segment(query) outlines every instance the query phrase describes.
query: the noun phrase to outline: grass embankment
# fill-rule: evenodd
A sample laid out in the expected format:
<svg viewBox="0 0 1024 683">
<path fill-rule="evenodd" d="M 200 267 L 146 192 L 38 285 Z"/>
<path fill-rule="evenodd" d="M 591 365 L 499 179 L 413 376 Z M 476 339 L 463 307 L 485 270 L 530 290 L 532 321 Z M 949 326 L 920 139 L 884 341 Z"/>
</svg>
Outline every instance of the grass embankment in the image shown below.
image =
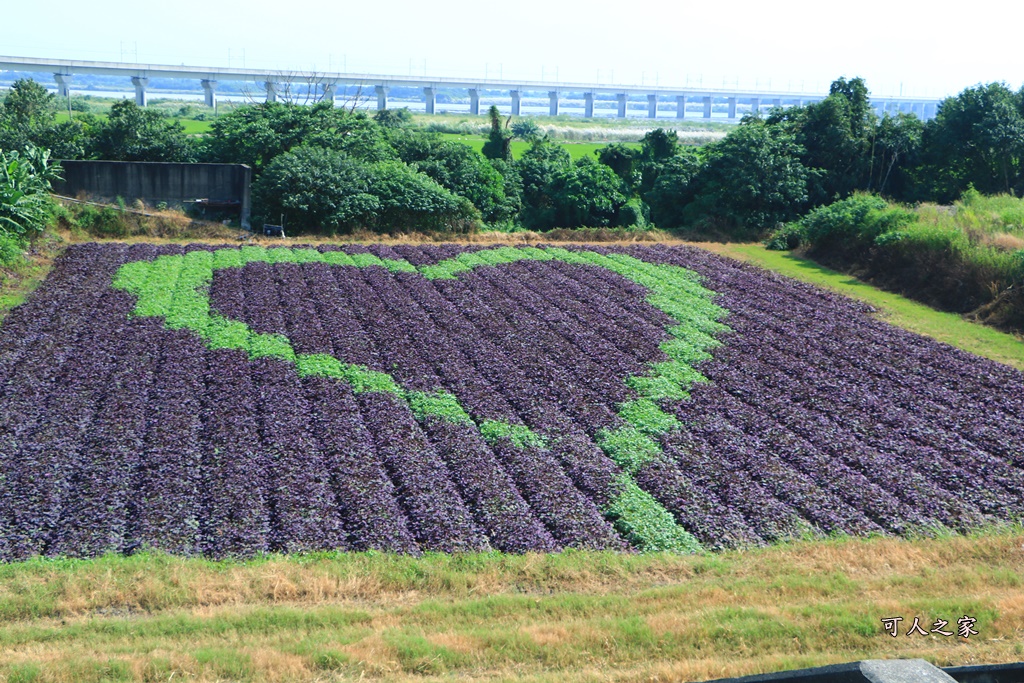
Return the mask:
<svg viewBox="0 0 1024 683">
<path fill-rule="evenodd" d="M 970 189 L 952 207 L 927 204 L 909 208 L 893 204 L 873 195 L 857 194 L 830 205 L 816 208 L 796 222 L 784 226 L 770 237 L 768 245 L 777 249 L 796 248 L 818 262 L 856 276 L 879 287 L 905 295 L 940 310 L 954 312 L 1007 331 L 1024 335 L 1024 200 L 1011 196 L 983 196 Z"/>
<path fill-rule="evenodd" d="M 518 678 L 540 680 L 697 680 L 871 658 L 922 657 L 940 665 L 1014 661 L 1024 658 L 1023 532 L 1019 530 L 974 536 L 908 541 L 881 538 L 830 540 L 710 556 L 575 554 L 514 556 L 489 555 L 408 557 L 366 554 L 261 559 L 248 562 L 217 562 L 152 555 L 82 561 L 33 561 L 0 567 L 0 674 L 10 680 L 73 681 L 124 680 L 338 680 L 344 677 L 433 678 Z M 927 632 L 939 618 L 953 626 L 966 615 L 977 619 L 975 637 L 903 635 L 917 616 Z M 903 616 L 897 639 L 884 632 L 881 618 Z"/>
<path fill-rule="evenodd" d="M 66 248 L 66 240 L 57 234 L 48 233 L 33 241 L 22 256 L 7 262 L 0 262 L 0 326 L 8 311 L 24 302 L 30 293 L 35 290 L 48 274 L 54 260 Z"/>
<path fill-rule="evenodd" d="M 960 315 L 939 311 L 905 297 L 879 289 L 854 277 L 831 270 L 813 261 L 788 252 L 771 251 L 759 244 L 736 244 L 700 243 L 696 245 L 722 255 L 746 261 L 790 277 L 822 287 L 865 302 L 878 309 L 878 317 L 892 324 L 981 356 L 1024 370 L 1024 341 L 1014 335 L 963 319 Z"/>
</svg>

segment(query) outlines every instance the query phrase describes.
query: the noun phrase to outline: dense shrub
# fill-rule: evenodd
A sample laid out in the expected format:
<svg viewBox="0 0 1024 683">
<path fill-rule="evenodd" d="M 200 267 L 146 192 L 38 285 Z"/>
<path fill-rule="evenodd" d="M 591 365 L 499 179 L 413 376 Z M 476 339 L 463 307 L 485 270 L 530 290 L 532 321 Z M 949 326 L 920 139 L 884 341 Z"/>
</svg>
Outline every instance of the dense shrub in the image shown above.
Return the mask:
<svg viewBox="0 0 1024 683">
<path fill-rule="evenodd" d="M 434 181 L 401 162 L 369 163 L 355 159 L 342 152 L 308 147 L 300 147 L 274 159 L 253 186 L 253 198 L 260 211 L 259 219 L 275 223 L 282 218 L 293 230 L 306 231 L 344 232 L 360 227 L 386 232 L 396 230 L 466 230 L 479 215 L 468 200 L 457 197 Z"/>
<path fill-rule="evenodd" d="M 21 238 L 13 234 L 0 233 L 0 267 L 8 267 L 16 265 L 24 259 L 24 252 L 25 246 Z"/>
<path fill-rule="evenodd" d="M 810 256 L 827 265 L 872 280 L 875 284 L 906 294 L 940 309 L 962 313 L 1011 330 L 1024 331 L 1024 209 L 1024 201 L 1008 196 L 985 198 L 971 191 L 952 208 L 929 205 L 910 210 L 871 195 L 858 195 L 812 211 L 806 216 L 775 232 L 768 241 L 768 247 L 782 249 L 804 246 Z"/>
</svg>

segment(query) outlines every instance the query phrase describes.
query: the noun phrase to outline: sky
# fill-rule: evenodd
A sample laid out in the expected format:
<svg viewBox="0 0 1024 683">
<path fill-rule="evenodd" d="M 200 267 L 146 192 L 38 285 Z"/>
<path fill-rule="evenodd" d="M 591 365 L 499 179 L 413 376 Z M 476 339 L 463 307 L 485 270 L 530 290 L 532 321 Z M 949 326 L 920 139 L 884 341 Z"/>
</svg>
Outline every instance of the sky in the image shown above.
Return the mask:
<svg viewBox="0 0 1024 683">
<path fill-rule="evenodd" d="M 328 71 L 631 84 L 750 88 L 821 92 L 837 77 L 863 77 L 876 96 L 945 97 L 972 85 L 1002 80 L 1016 90 L 1023 84 L 1020 26 L 1024 5 L 1014 0 L 962 3 L 880 0 L 845 2 L 795 0 L 714 2 L 626 0 L 516 0 L 512 3 L 483 0 L 280 0 L 143 2 L 118 0 L 48 0 L 45 6 L 23 0 L 0 0 L 0 55 L 51 58 L 257 68 L 287 71 Z"/>
</svg>

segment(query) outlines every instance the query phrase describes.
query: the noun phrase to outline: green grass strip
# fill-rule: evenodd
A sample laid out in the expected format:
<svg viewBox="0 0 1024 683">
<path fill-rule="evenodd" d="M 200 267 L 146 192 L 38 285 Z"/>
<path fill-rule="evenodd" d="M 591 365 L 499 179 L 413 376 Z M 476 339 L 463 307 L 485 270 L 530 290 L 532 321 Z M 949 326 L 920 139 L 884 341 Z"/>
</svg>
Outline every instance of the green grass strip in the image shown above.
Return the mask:
<svg viewBox="0 0 1024 683">
<path fill-rule="evenodd" d="M 620 492 L 604 511 L 619 531 L 630 543 L 643 552 L 671 551 L 676 552 L 698 552 L 701 548 L 699 542 L 690 534 L 677 524 L 671 514 L 647 492 L 643 491 L 627 473 L 621 473 L 616 485 Z"/>
<path fill-rule="evenodd" d="M 601 430 L 597 436 L 598 444 L 620 468 L 628 474 L 633 475 L 645 465 L 663 455 L 660 445 L 653 439 L 632 426 L 628 426 L 611 430 Z"/>
<path fill-rule="evenodd" d="M 637 397 L 620 405 L 618 414 L 628 426 L 599 433 L 597 444 L 622 470 L 614 498 L 604 511 L 627 540 L 641 550 L 672 550 L 689 553 L 700 546 L 653 497 L 640 489 L 631 477 L 642 466 L 663 455 L 657 437 L 681 426 L 677 418 L 662 409 L 659 402 L 686 399 L 692 383 L 707 381 L 692 365 L 710 357 L 706 350 L 719 344 L 713 335 L 729 330 L 719 320 L 727 312 L 712 303 L 714 293 L 701 286 L 699 275 L 678 266 L 653 264 L 625 255 L 604 255 L 588 251 L 572 251 L 560 248 L 504 247 L 463 253 L 454 258 L 418 268 L 403 260 L 383 259 L 371 253 L 321 252 L 308 248 L 265 248 L 257 245 L 158 257 L 155 261 L 127 263 L 115 275 L 114 286 L 138 296 L 135 315 L 163 317 L 166 328 L 191 330 L 204 339 L 210 348 L 240 349 L 252 358 L 271 357 L 295 364 L 298 375 L 331 377 L 347 382 L 356 393 L 381 392 L 401 397 L 419 421 L 431 416 L 462 424 L 475 424 L 485 442 L 492 444 L 505 439 L 517 447 L 547 448 L 547 438 L 525 426 L 490 420 L 475 421 L 453 395 L 444 391 L 430 393 L 406 390 L 390 375 L 323 354 L 297 354 L 285 335 L 256 333 L 242 321 L 229 320 L 211 311 L 208 291 L 216 269 L 243 267 L 252 262 L 281 263 L 323 263 L 336 266 L 381 267 L 393 272 L 418 272 L 427 279 L 450 279 L 480 266 L 496 266 L 523 260 L 559 260 L 573 264 L 597 266 L 609 270 L 651 290 L 646 301 L 679 322 L 667 331 L 674 337 L 660 345 L 670 360 L 650 365 L 648 373 L 625 379 Z"/>
<path fill-rule="evenodd" d="M 548 444 L 546 438 L 525 426 L 496 421 L 484 421 L 479 424 L 479 429 L 482 436 L 487 443 L 492 445 L 503 439 L 507 439 L 518 448 L 532 447 L 537 448 L 546 448 Z"/>
</svg>

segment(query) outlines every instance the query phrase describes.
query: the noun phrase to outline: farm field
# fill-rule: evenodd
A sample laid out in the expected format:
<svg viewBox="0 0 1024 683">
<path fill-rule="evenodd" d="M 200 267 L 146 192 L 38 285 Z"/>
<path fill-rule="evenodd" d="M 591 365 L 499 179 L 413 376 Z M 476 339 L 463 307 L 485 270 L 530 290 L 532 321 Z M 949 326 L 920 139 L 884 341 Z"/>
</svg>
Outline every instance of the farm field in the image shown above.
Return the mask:
<svg viewBox="0 0 1024 683">
<path fill-rule="evenodd" d="M 894 325 L 1024 371 L 1024 339 L 996 329 L 969 321 L 954 313 L 939 311 L 924 304 L 873 286 L 852 276 L 834 271 L 811 260 L 791 253 L 769 250 L 762 244 L 726 243 L 699 243 L 699 247 L 735 259 L 748 262 L 771 271 L 862 301 L 876 309 L 875 316 Z"/>
<path fill-rule="evenodd" d="M 468 245 L 284 248 L 91 244 L 71 247 L 29 302 L 11 313 L 0 330 L 1 555 L 8 560 L 40 555 L 89 556 L 150 548 L 215 557 L 327 549 L 428 551 L 675 550 L 742 548 L 825 535 L 944 534 L 1017 521 L 1023 507 L 1020 466 L 1024 436 L 1020 372 L 874 321 L 862 305 L 687 247 L 488 248 Z"/>
</svg>

